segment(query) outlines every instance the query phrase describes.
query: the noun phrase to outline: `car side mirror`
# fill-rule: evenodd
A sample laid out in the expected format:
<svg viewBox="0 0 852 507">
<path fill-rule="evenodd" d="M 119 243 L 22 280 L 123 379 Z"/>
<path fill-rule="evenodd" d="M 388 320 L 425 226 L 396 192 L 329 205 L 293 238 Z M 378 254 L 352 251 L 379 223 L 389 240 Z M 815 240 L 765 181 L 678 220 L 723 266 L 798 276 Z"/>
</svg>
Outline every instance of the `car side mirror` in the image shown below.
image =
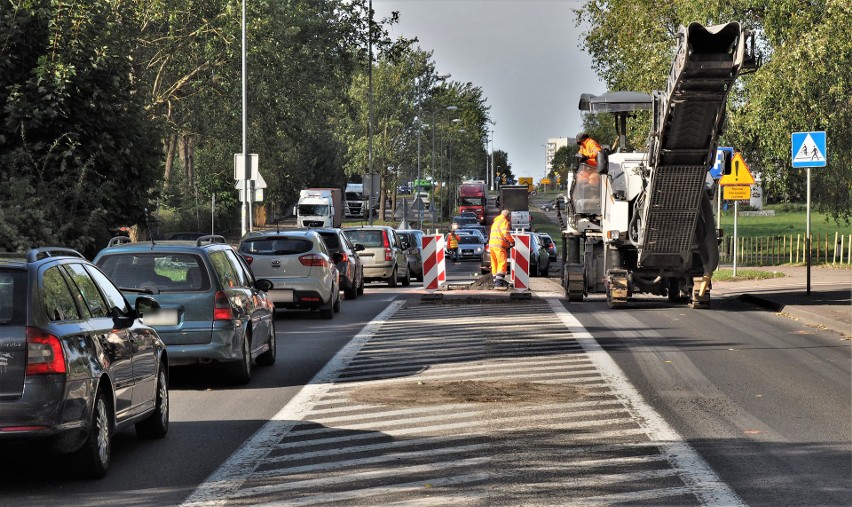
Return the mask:
<svg viewBox="0 0 852 507">
<path fill-rule="evenodd" d="M 255 287 L 259 290 L 267 292 L 273 289 L 274 285 L 270 280 L 266 279 L 257 279 L 255 282 Z"/>
</svg>

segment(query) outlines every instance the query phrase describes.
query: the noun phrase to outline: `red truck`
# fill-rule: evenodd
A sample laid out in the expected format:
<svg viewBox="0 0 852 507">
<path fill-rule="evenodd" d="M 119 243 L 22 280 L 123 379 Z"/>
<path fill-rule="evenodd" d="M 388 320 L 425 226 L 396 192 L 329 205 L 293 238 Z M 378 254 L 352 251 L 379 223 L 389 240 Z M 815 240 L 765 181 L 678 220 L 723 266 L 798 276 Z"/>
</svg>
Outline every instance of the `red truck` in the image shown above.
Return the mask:
<svg viewBox="0 0 852 507">
<path fill-rule="evenodd" d="M 485 181 L 466 181 L 461 183 L 459 190 L 458 203 L 459 201 L 459 213 L 466 212 L 474 212 L 476 215 L 480 224 L 484 224 L 485 216 L 486 197 L 485 188 Z"/>
</svg>

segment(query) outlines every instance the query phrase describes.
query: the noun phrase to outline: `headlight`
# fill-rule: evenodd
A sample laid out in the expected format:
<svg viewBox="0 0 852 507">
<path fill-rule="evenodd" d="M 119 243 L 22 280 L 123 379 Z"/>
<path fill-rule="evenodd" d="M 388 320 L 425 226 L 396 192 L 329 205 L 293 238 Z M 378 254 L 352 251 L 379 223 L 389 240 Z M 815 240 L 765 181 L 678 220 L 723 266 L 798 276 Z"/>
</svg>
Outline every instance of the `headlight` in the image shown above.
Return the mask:
<svg viewBox="0 0 852 507">
<path fill-rule="evenodd" d="M 481 253 L 483 252 L 483 248 L 481 247 L 477 247 L 475 250 L 476 253 Z"/>
</svg>

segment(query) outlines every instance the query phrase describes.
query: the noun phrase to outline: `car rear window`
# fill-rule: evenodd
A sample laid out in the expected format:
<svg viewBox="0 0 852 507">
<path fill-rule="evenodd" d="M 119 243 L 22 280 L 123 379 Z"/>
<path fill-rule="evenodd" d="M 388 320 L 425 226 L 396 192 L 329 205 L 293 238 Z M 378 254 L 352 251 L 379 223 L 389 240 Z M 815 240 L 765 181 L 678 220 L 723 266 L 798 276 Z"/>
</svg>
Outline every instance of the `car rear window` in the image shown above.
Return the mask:
<svg viewBox="0 0 852 507">
<path fill-rule="evenodd" d="M 338 235 L 335 233 L 319 233 L 323 240 L 327 248 L 333 251 L 340 251 L 340 241 Z"/>
<path fill-rule="evenodd" d="M 251 254 L 268 255 L 292 255 L 305 253 L 313 250 L 313 243 L 310 239 L 299 237 L 267 237 L 263 238 L 249 239 L 243 242 L 240 247 L 240 252 Z"/>
<path fill-rule="evenodd" d="M 384 244 L 382 230 L 353 230 L 351 231 L 347 231 L 347 235 L 352 243 L 357 244 L 361 244 L 367 247 L 382 247 Z"/>
<path fill-rule="evenodd" d="M 27 273 L 23 270 L 2 270 L 0 273 L 0 325 L 7 325 L 20 326 L 25 324 L 26 316 L 26 306 L 27 300 L 26 289 Z"/>
<path fill-rule="evenodd" d="M 199 255 L 184 253 L 151 252 L 139 253 L 128 252 L 106 255 L 98 260 L 98 267 L 120 288 L 131 289 L 151 285 L 155 286 L 162 292 L 176 292 L 205 291 L 210 289 L 210 282 L 204 262 Z"/>
</svg>

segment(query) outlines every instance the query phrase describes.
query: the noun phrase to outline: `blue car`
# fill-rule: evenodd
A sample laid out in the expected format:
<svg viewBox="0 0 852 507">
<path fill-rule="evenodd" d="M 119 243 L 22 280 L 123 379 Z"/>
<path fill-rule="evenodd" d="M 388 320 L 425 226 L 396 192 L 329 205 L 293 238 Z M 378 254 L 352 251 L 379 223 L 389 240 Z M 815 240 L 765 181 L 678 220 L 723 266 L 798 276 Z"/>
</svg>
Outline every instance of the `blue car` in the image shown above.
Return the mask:
<svg viewBox="0 0 852 507">
<path fill-rule="evenodd" d="M 218 362 L 225 364 L 234 383 L 247 383 L 251 378 L 253 364 L 272 365 L 276 357 L 276 341 L 274 323 L 274 308 L 265 293 L 273 287 L 269 280 L 256 280 L 243 259 L 221 236 L 208 235 L 193 241 L 168 241 L 128 243 L 126 238 L 112 238 L 109 246 L 95 256 L 94 263 L 107 274 L 132 303 L 140 294 L 148 294 L 162 306 L 158 315 L 143 321 L 155 329 L 165 343 L 173 365 Z"/>
</svg>

